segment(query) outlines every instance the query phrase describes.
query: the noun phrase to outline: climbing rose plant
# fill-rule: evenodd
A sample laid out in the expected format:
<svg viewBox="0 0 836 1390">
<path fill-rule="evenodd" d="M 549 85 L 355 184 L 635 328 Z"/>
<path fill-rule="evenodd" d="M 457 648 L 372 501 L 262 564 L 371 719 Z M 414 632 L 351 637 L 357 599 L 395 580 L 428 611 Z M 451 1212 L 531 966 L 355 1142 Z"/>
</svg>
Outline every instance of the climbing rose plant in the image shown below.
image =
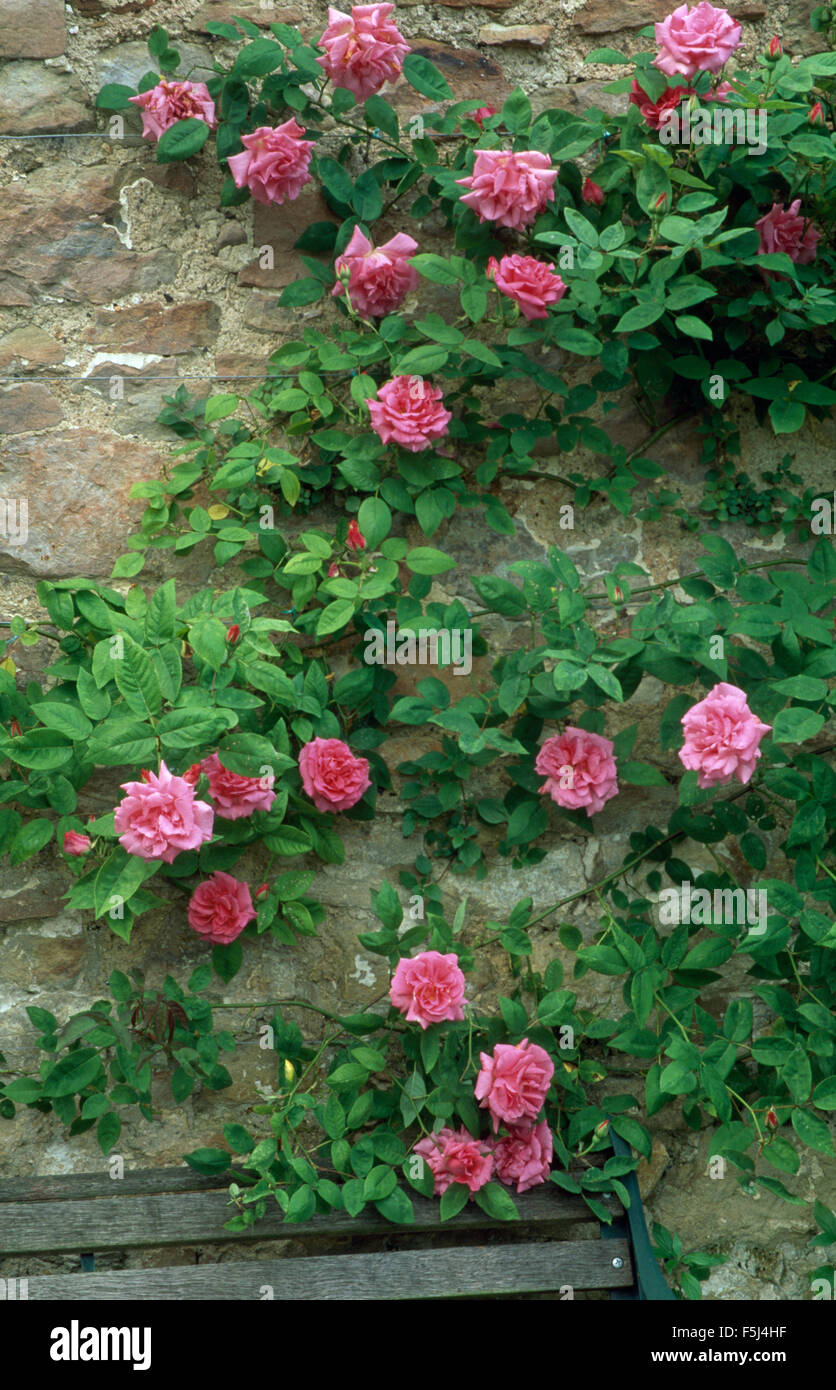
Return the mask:
<svg viewBox="0 0 836 1390">
<path fill-rule="evenodd" d="M 245 406 L 233 392 L 192 403 L 179 391 L 162 416 L 183 441 L 166 479 L 136 485 L 147 511 L 108 585 L 77 577 L 38 586 L 48 624 L 15 618 L 0 678 L 0 750 L 11 770 L 2 787 L 0 845 L 18 865 L 55 843 L 68 869 L 68 906 L 102 919 L 125 941 L 143 914 L 177 901 L 224 983 L 266 932 L 289 948 L 324 922 L 308 857 L 340 864 L 343 820 L 373 819 L 377 792 L 392 786 L 387 742 L 393 726 L 431 726 L 441 746 L 401 766 L 405 835 L 424 839 L 402 886 L 427 907 L 408 921 L 392 884 L 371 893 L 381 928 L 358 939 L 389 968 L 389 988 L 363 1012 L 343 1017 L 295 999 L 271 1003 L 277 1081 L 252 1128 L 225 1126 L 225 1147 L 185 1155 L 200 1172 L 229 1175 L 239 1230 L 277 1203 L 292 1222 L 329 1208 L 413 1220 L 409 1188 L 440 1197 L 445 1220 L 473 1199 L 500 1220 L 517 1216 L 513 1196 L 549 1182 L 583 1196 L 600 1220 L 638 1160 L 609 1150 L 612 1135 L 650 1157 L 646 1118 L 675 1105 L 747 1188 L 800 1201 L 773 1172 L 796 1173 L 800 1144 L 832 1157 L 836 880 L 830 870 L 836 789 L 824 728 L 833 702 L 836 561 L 803 500 L 793 513 L 799 547 L 762 564 L 741 561 L 729 541 L 705 534 L 699 568 L 672 590 L 629 562 L 588 586 L 563 548 L 471 579 L 481 610 L 433 599 L 432 581 L 455 567 L 443 549 L 403 539 L 407 518 L 430 541 L 459 508 L 480 508 L 494 532 L 515 532 L 498 485 L 537 472 L 532 451 L 546 438 L 567 457 L 581 447 L 607 460 L 599 478 L 566 465 L 575 516 L 597 495 L 630 514 L 638 491 L 665 472 L 642 448 L 630 455 L 606 433 L 606 417 L 626 388 L 637 392 L 656 438 L 661 398 L 708 412 L 711 434 L 734 389 L 766 408 L 774 431 L 789 434 L 833 405 L 828 327 L 834 320 L 834 54 L 792 60 L 772 44 L 747 73 L 733 66 L 742 26 L 705 0 L 654 25 L 652 52 L 596 51 L 591 60 L 634 67 L 609 88 L 629 95 L 625 115 L 539 113 L 519 89 L 497 111 L 456 101 L 433 65 L 408 49 L 389 3 L 335 11 L 316 46 L 287 24 L 211 23 L 209 32 L 242 47 L 204 83 L 173 79 L 180 59 L 159 27 L 148 41 L 160 73 L 99 93 L 103 110 L 138 109 L 160 162 L 195 157 L 214 134 L 226 206 L 293 202 L 315 181 L 330 213 L 296 243 L 307 271 L 279 300 L 290 310 L 321 301 L 331 324 L 280 346 Z M 108 1000 L 62 1025 L 44 1009 L 28 1010 L 46 1055 L 38 1071 L 3 1083 L 0 1113 L 12 1119 L 16 1103 L 54 1110 L 74 1134 L 94 1126 L 105 1153 L 119 1140 L 123 1105 L 151 1119 L 151 1062 L 169 1068 L 174 1099 L 231 1083 L 218 1055 L 236 1045 L 203 998 L 213 973 L 199 965 L 185 990 L 169 977 L 160 992 L 115 971 Z M 484 877 L 491 852 L 521 873 L 544 858 L 558 818 L 607 838 L 626 787 L 647 789 L 648 823 L 601 882 L 544 906 L 524 897 L 501 924 L 447 919 L 433 862 Z M 396 698 L 394 671 L 365 655 L 394 620 L 400 630 L 467 631 L 490 670 L 459 699 L 434 675 Z M 233 585 L 180 598 L 173 578 L 148 593 L 136 578 L 151 547 L 184 554 L 209 541 L 218 565 L 237 563 Z M 672 118 L 693 123 L 733 107 L 768 116 L 768 139 L 757 157 L 744 143 L 671 141 Z M 646 674 L 662 684 L 657 751 L 636 760 L 630 702 Z M 509 992 L 490 1015 L 467 992 L 477 950 L 507 956 Z M 730 959 L 745 966 L 751 991 L 721 1012 L 704 997 Z M 51 643 L 44 683 L 17 689 L 14 643 Z M 564 977 L 620 980 L 612 1017 L 586 1008 Z M 431 102 L 407 136 L 383 89 L 397 78 Z M 491 655 L 479 621 L 495 614 L 526 635 L 508 651 Z M 602 914 L 593 939 L 570 919 L 572 904 L 595 894 Z M 566 385 L 566 357 L 598 360 L 590 384 Z M 724 911 L 735 893 L 765 895 L 756 919 Z M 439 212 L 449 255 L 425 248 L 425 218 Z M 325 1019 L 325 1036 L 307 1042 L 288 1008 Z M 665 917 L 672 886 L 699 899 L 699 910 Z M 821 1245 L 836 1235 L 836 1215 L 816 1201 Z M 487 798 L 474 775 L 490 763 L 503 785 Z M 694 845 L 704 846 L 713 868 L 689 867 Z M 643 498 L 651 516 L 675 496 Z"/>
</svg>

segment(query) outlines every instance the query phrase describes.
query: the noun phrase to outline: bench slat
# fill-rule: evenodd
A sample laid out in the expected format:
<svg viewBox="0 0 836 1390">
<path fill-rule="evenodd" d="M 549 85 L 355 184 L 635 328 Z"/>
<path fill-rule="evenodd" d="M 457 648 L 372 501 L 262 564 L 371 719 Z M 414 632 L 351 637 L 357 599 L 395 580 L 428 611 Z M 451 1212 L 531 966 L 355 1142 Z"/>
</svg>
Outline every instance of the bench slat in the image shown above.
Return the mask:
<svg viewBox="0 0 836 1390">
<path fill-rule="evenodd" d="M 236 1213 L 225 1190 L 212 1192 L 128 1196 L 35 1203 L 11 1203 L 0 1206 L 0 1255 L 125 1249 L 242 1240 L 309 1238 L 332 1235 L 426 1232 L 449 1228 L 440 1220 L 440 1202 L 413 1196 L 417 1222 L 410 1226 L 394 1226 L 374 1211 L 353 1218 L 343 1211 L 319 1215 L 304 1224 L 285 1223 L 277 1205 L 245 1232 L 224 1231 L 222 1224 Z M 533 1222 L 596 1221 L 581 1198 L 562 1192 L 551 1183 L 548 1190 L 528 1193 L 518 1200 L 523 1219 L 514 1229 Z M 495 1227 L 496 1222 L 473 1203 L 454 1218 L 456 1226 L 479 1230 Z M 606 1199 L 615 1216 L 622 1210 L 616 1199 Z"/>
<path fill-rule="evenodd" d="M 28 1280 L 29 1300 L 257 1300 L 265 1298 L 265 1285 L 272 1289 L 276 1301 L 323 1300 L 396 1300 L 450 1298 L 479 1294 L 503 1294 L 552 1291 L 568 1285 L 577 1290 L 627 1287 L 634 1281 L 628 1241 L 608 1240 L 479 1247 L 214 1264 L 92 1274 L 35 1277 Z M 614 1269 L 612 1260 L 620 1257 L 623 1267 Z"/>
<path fill-rule="evenodd" d="M 181 1167 L 126 1170 L 122 1179 L 111 1179 L 108 1174 L 101 1172 L 35 1176 L 6 1180 L 0 1183 L 0 1206 L 7 1202 L 39 1202 L 80 1198 L 110 1197 L 115 1193 L 137 1195 L 165 1192 L 208 1191 L 225 1188 L 234 1178 L 205 1177 L 186 1165 Z"/>
</svg>

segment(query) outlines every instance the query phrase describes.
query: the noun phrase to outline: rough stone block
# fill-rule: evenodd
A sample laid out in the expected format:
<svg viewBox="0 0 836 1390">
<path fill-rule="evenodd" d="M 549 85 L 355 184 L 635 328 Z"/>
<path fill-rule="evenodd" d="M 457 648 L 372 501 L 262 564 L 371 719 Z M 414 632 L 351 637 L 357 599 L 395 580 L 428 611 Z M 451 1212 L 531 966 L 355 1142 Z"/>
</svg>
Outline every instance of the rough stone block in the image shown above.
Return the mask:
<svg viewBox="0 0 836 1390">
<path fill-rule="evenodd" d="M 23 544 L 14 544 L 11 538 L 0 536 L 0 559 L 8 569 L 25 570 L 44 576 L 66 576 L 82 573 L 92 576 L 109 575 L 115 558 L 123 552 L 125 535 L 137 526 L 144 504 L 128 497 L 135 480 L 159 475 L 161 460 L 150 446 L 91 428 L 65 428 L 45 435 L 24 434 L 9 439 L 4 446 L 3 490 L 7 498 L 26 499 L 28 518 Z"/>
<path fill-rule="evenodd" d="M 166 306 L 156 303 L 147 303 L 116 309 L 102 309 L 97 312 L 95 324 L 84 334 L 84 341 L 111 350 L 164 355 L 177 355 L 212 344 L 219 327 L 220 313 L 218 306 L 209 299 Z"/>
<path fill-rule="evenodd" d="M 56 57 L 63 52 L 66 40 L 66 24 L 63 0 L 3 0 L 0 16 L 0 58 L 39 58 Z"/>
</svg>

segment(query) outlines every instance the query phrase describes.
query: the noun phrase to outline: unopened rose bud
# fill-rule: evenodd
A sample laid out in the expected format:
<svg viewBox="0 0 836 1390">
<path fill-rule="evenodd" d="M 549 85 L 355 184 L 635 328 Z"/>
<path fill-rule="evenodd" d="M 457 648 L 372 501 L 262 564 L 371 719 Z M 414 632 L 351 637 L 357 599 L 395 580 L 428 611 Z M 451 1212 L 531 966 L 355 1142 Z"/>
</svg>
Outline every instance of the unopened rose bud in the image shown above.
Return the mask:
<svg viewBox="0 0 836 1390">
<path fill-rule="evenodd" d="M 667 201 L 667 193 L 661 193 L 657 199 L 654 205 L 655 209 L 661 209 L 666 205 Z"/>
<path fill-rule="evenodd" d="M 339 567 L 336 562 L 332 562 L 329 567 L 327 574 L 329 578 L 338 576 L 340 572 Z"/>
<path fill-rule="evenodd" d="M 597 1125 L 594 1130 L 595 1136 L 601 1136 L 606 1132 L 609 1126 L 609 1120 L 604 1120 Z"/>
<path fill-rule="evenodd" d="M 811 108 L 809 114 L 809 123 L 816 125 L 825 123 L 825 117 L 822 105 L 818 100 Z"/>
<path fill-rule="evenodd" d="M 291 1085 L 295 1079 L 295 1069 L 289 1059 L 285 1059 L 283 1068 L 285 1079 L 288 1085 Z"/>
<path fill-rule="evenodd" d="M 202 771 L 200 763 L 193 763 L 183 774 L 183 779 L 190 785 L 194 786 L 198 781 Z"/>
<path fill-rule="evenodd" d="M 233 643 L 237 642 L 240 636 L 240 628 L 238 624 L 233 624 L 228 629 L 226 635 L 226 639 L 228 643 Z"/>
<path fill-rule="evenodd" d="M 774 1129 L 778 1127 L 778 1118 L 776 1113 L 773 1108 L 770 1108 L 767 1113 L 766 1118 L 766 1123 L 769 1127 Z"/>
<path fill-rule="evenodd" d="M 74 831 L 65 831 L 63 839 L 63 850 L 65 854 L 76 856 L 80 856 L 88 853 L 92 846 L 92 840 L 87 836 Z"/>
<path fill-rule="evenodd" d="M 148 769 L 144 768 L 140 770 L 140 777 L 143 782 L 149 782 L 151 774 Z"/>
<path fill-rule="evenodd" d="M 484 120 L 493 116 L 497 113 L 492 106 L 486 106 L 480 108 L 472 114 L 472 119 L 479 125 L 480 129 L 483 128 L 483 124 Z"/>
<path fill-rule="evenodd" d="M 254 897 L 257 899 L 261 899 L 266 897 L 269 891 L 269 884 L 265 882 L 255 890 Z"/>
<path fill-rule="evenodd" d="M 22 730 L 16 718 L 12 718 L 10 725 L 10 734 L 14 737 L 22 736 Z"/>
<path fill-rule="evenodd" d="M 614 592 L 616 600 L 623 600 L 623 592 L 619 586 L 615 586 Z"/>
<path fill-rule="evenodd" d="M 586 178 L 582 188 L 581 195 L 584 202 L 599 206 L 603 204 L 604 200 L 604 193 L 601 187 L 589 178 Z"/>
<path fill-rule="evenodd" d="M 354 550 L 364 550 L 366 547 L 366 541 L 361 532 L 356 520 L 351 520 L 349 524 L 346 544 L 349 549 Z"/>
<path fill-rule="evenodd" d="M 783 53 L 783 48 L 780 38 L 776 35 L 770 39 L 768 51 L 771 59 L 778 59 Z"/>
</svg>

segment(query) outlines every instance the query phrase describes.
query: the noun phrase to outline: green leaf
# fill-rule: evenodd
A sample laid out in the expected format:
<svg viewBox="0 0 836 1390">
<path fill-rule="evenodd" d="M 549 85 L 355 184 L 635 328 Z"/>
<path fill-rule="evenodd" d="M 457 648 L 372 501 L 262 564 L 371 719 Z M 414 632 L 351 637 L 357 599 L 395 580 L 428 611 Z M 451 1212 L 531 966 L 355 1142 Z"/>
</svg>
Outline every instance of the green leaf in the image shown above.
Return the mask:
<svg viewBox="0 0 836 1390">
<path fill-rule="evenodd" d="M 128 901 L 144 881 L 160 867 L 158 863 L 144 860 L 138 856 L 129 854 L 119 845 L 110 854 L 98 870 L 94 883 L 94 911 L 97 918 L 111 909 L 115 910 Z"/>
<path fill-rule="evenodd" d="M 398 1224 L 413 1224 L 415 1220 L 414 1206 L 407 1194 L 397 1186 L 394 1191 L 383 1199 L 375 1202 L 376 1210 L 387 1219 Z"/>
<path fill-rule="evenodd" d="M 403 62 L 403 75 L 414 89 L 434 101 L 452 100 L 454 96 L 445 78 L 433 63 L 416 53 L 408 53 Z"/>
<path fill-rule="evenodd" d="M 317 637 L 321 637 L 337 631 L 345 626 L 352 619 L 355 609 L 355 602 L 351 599 L 337 599 L 326 605 L 321 611 L 317 622 L 316 633 Z"/>
<path fill-rule="evenodd" d="M 386 135 L 397 141 L 399 134 L 399 124 L 396 112 L 388 102 L 378 95 L 372 95 L 365 100 L 364 107 L 364 112 L 367 123 L 372 127 L 380 130 Z"/>
<path fill-rule="evenodd" d="M 410 258 L 409 264 L 418 271 L 421 276 L 435 283 L 446 285 L 455 285 L 461 277 L 458 271 L 453 268 L 449 261 L 438 255 L 431 253 L 420 253 Z"/>
<path fill-rule="evenodd" d="M 364 500 L 359 509 L 357 517 L 359 528 L 367 543 L 368 549 L 376 549 L 389 533 L 392 522 L 392 514 L 386 502 L 379 498 L 371 497 Z"/>
<path fill-rule="evenodd" d="M 550 335 L 555 344 L 576 355 L 593 356 L 599 356 L 602 350 L 603 345 L 599 339 L 586 330 L 577 328 L 566 322 L 565 319 L 554 319 Z"/>
<path fill-rule="evenodd" d="M 366 170 L 358 177 L 353 190 L 352 204 L 357 215 L 366 223 L 370 223 L 376 220 L 381 215 L 383 208 L 383 196 L 380 184 L 372 170 Z"/>
<path fill-rule="evenodd" d="M 104 84 L 97 96 L 96 105 L 99 109 L 112 110 L 118 110 L 125 109 L 130 103 L 130 98 L 137 94 L 135 89 L 118 83 Z"/>
<path fill-rule="evenodd" d="M 657 769 L 646 763 L 633 761 L 618 764 L 618 779 L 631 785 L 648 786 L 667 786 L 668 784 L 663 774 Z"/>
<path fill-rule="evenodd" d="M 115 1111 L 111 1110 L 101 1116 L 97 1128 L 97 1140 L 102 1153 L 106 1155 L 112 1150 L 120 1137 L 122 1126 L 121 1119 Z"/>
<path fill-rule="evenodd" d="M 196 1171 L 207 1176 L 217 1176 L 228 1171 L 231 1165 L 230 1154 L 215 1148 L 200 1148 L 189 1154 L 182 1155 L 186 1163 Z"/>
<path fill-rule="evenodd" d="M 792 1111 L 791 1122 L 796 1133 L 803 1143 L 817 1152 L 830 1156 L 834 1155 L 833 1139 L 829 1127 L 825 1121 L 805 1110 L 797 1108 Z"/>
<path fill-rule="evenodd" d="M 317 159 L 317 171 L 324 186 L 338 201 L 350 206 L 352 202 L 353 192 L 353 184 L 351 178 L 343 167 L 332 158 L 324 156 Z"/>
<path fill-rule="evenodd" d="M 40 851 L 52 838 L 54 826 L 52 821 L 44 819 L 36 819 L 22 825 L 15 835 L 9 848 L 10 864 L 14 866 L 20 864 Z"/>
<path fill-rule="evenodd" d="M 476 1192 L 475 1199 L 480 1208 L 493 1218 L 502 1221 L 519 1220 L 519 1213 L 515 1204 L 506 1189 L 497 1182 L 490 1182 Z"/>
<path fill-rule="evenodd" d="M 836 1077 L 828 1077 L 817 1085 L 812 1094 L 811 1100 L 816 1107 L 823 1110 L 836 1110 Z"/>
<path fill-rule="evenodd" d="M 825 724 L 824 716 L 809 710 L 792 707 L 778 711 L 774 718 L 772 737 L 776 743 L 801 743 L 815 736 Z"/>
<path fill-rule="evenodd" d="M 241 966 L 243 957 L 243 950 L 241 942 L 237 940 L 226 946 L 215 945 L 212 950 L 212 961 L 215 972 L 224 983 L 229 982 L 237 973 Z"/>
<path fill-rule="evenodd" d="M 443 552 L 431 547 L 416 547 L 409 551 L 405 557 L 405 562 L 408 568 L 414 573 L 433 576 L 455 568 L 455 561 Z"/>
<path fill-rule="evenodd" d="M 184 160 L 194 155 L 203 147 L 210 133 L 210 128 L 206 121 L 193 117 L 189 117 L 184 120 L 178 121 L 163 132 L 158 141 L 156 150 L 157 160 L 159 164 Z"/>
<path fill-rule="evenodd" d="M 440 1216 L 442 1221 L 447 1221 L 460 1212 L 467 1203 L 469 1196 L 469 1189 L 465 1183 L 453 1182 L 442 1195 L 440 1205 Z"/>
<path fill-rule="evenodd" d="M 82 1090 L 97 1078 L 103 1070 L 101 1061 L 97 1050 L 93 1048 L 85 1048 L 70 1052 L 59 1061 L 56 1066 L 49 1071 L 43 1082 L 43 1095 L 49 1099 L 73 1095 Z"/>
</svg>

